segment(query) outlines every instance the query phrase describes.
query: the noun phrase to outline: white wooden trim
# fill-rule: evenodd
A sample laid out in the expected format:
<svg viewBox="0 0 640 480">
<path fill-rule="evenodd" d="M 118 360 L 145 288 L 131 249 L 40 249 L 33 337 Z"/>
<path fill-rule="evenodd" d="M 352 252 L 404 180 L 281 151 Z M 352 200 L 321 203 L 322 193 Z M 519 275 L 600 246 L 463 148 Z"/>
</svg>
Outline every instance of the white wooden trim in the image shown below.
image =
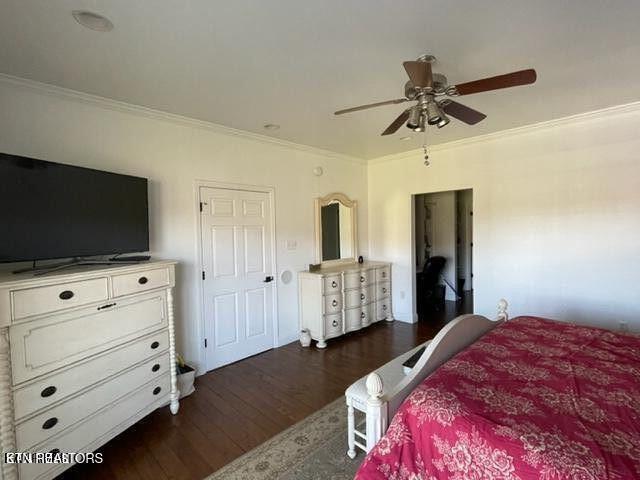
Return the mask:
<svg viewBox="0 0 640 480">
<path fill-rule="evenodd" d="M 201 368 L 198 369 L 198 376 L 207 372 L 207 349 L 203 347 L 206 336 L 206 324 L 204 302 L 204 290 L 201 274 L 203 266 L 202 231 L 200 204 L 201 200 L 200 193 L 200 187 L 267 193 L 269 197 L 271 216 L 271 253 L 273 261 L 273 310 L 272 314 L 273 322 L 273 340 L 272 344 L 274 348 L 279 347 L 278 308 L 278 293 L 279 271 L 277 257 L 275 187 L 232 183 L 197 179 L 194 183 L 194 192 L 195 200 L 194 205 L 196 232 L 196 251 L 197 267 L 195 273 L 198 295 L 199 323 L 198 321 L 199 347 Z"/>
<path fill-rule="evenodd" d="M 62 99 L 75 101 L 87 105 L 92 105 L 97 107 L 138 116 L 171 123 L 177 125 L 206 130 L 225 135 L 243 138 L 249 140 L 296 150 L 312 154 L 362 165 L 367 163 L 366 159 L 282 139 L 252 132 L 241 130 L 210 122 L 124 102 L 61 87 L 54 85 L 0 73 L 0 84 L 9 85 L 13 87 L 36 92 L 40 94 Z"/>
<path fill-rule="evenodd" d="M 418 149 L 387 155 L 373 159 L 367 159 L 323 149 L 233 128 L 213 123 L 107 98 L 3 73 L 0 73 L 0 83 L 54 97 L 70 100 L 111 110 L 168 122 L 179 125 L 209 130 L 217 133 L 240 137 L 259 142 L 272 144 L 301 151 L 358 164 L 373 164 L 413 157 L 421 158 L 424 154 Z M 573 123 L 607 119 L 626 114 L 640 112 L 640 101 L 600 109 L 486 134 L 469 137 L 444 143 L 431 145 L 430 150 L 434 152 L 501 138 L 507 138 L 541 130 L 548 130 Z"/>
<path fill-rule="evenodd" d="M 316 263 L 321 264 L 325 267 L 333 265 L 352 263 L 356 262 L 358 258 L 358 232 L 357 201 L 351 199 L 344 194 L 339 192 L 335 192 L 322 197 L 316 198 L 314 203 L 315 209 L 314 215 L 315 223 L 315 243 Z M 338 201 L 348 208 L 352 208 L 351 225 L 352 238 L 351 238 L 353 257 L 326 261 L 323 261 L 322 246 L 322 235 L 321 208 L 333 201 Z"/>
<path fill-rule="evenodd" d="M 591 121 L 603 121 L 607 119 L 614 119 L 621 115 L 640 113 L 640 101 L 630 103 L 609 107 L 545 121 L 530 124 L 485 134 L 462 138 L 448 142 L 430 145 L 428 149 L 432 152 L 443 151 L 496 140 L 521 136 L 540 131 L 547 131 L 570 125 L 576 125 Z M 368 160 L 369 165 L 396 161 L 411 158 L 421 159 L 424 155 L 422 149 L 414 149 L 403 152 L 394 153 Z"/>
<path fill-rule="evenodd" d="M 383 395 L 384 388 L 381 377 L 376 372 L 370 373 L 366 380 L 368 394 L 366 415 L 367 421 L 367 451 L 371 449 L 381 438 L 391 419 L 407 396 L 428 376 L 444 363 L 456 354 L 473 343 L 480 337 L 501 323 L 508 320 L 506 300 L 502 299 L 498 305 L 498 313 L 495 320 L 491 320 L 483 316 L 470 314 L 460 316 L 448 323 L 434 338 L 429 344 L 421 357 L 409 374 L 400 382 Z"/>
</svg>

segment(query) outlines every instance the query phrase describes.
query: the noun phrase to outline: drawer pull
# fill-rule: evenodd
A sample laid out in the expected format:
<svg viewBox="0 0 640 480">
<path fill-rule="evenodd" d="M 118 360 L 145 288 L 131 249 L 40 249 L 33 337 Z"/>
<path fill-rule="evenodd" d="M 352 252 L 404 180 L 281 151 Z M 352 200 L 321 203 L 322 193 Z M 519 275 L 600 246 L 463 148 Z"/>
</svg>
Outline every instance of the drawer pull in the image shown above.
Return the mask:
<svg viewBox="0 0 640 480">
<path fill-rule="evenodd" d="M 154 364 L 152 367 L 152 371 L 155 372 L 156 372 L 160 369 L 160 365 L 158 364 Z"/>
<path fill-rule="evenodd" d="M 42 428 L 46 430 L 53 428 L 58 422 L 58 419 L 55 417 L 53 417 L 48 419 L 43 423 Z"/>
<path fill-rule="evenodd" d="M 116 306 L 116 303 L 111 303 L 109 304 L 104 305 L 96 308 L 98 309 L 96 310 L 101 310 L 108 309 L 114 306 Z"/>
<path fill-rule="evenodd" d="M 385 312 L 387 310 L 387 306 L 385 305 L 383 305 L 382 308 Z"/>
<path fill-rule="evenodd" d="M 364 319 L 366 316 L 365 312 L 361 312 L 361 316 L 360 314 L 361 319 Z"/>
<path fill-rule="evenodd" d="M 144 276 L 143 276 L 138 279 L 138 283 L 141 285 L 148 283 L 148 278 Z"/>
<path fill-rule="evenodd" d="M 334 279 L 331 284 L 332 288 L 337 288 L 337 283 Z"/>
<path fill-rule="evenodd" d="M 363 283 L 364 283 L 366 279 L 365 278 L 364 276 L 360 276 L 360 282 Z"/>
<path fill-rule="evenodd" d="M 161 387 L 158 386 L 154 388 L 153 393 L 154 395 L 158 395 L 161 391 L 162 390 Z"/>
<path fill-rule="evenodd" d="M 337 307 L 338 303 L 337 300 L 334 299 L 331 304 L 333 307 Z"/>
<path fill-rule="evenodd" d="M 363 301 L 365 300 L 365 294 L 361 293 L 360 297 L 362 302 Z"/>
<path fill-rule="evenodd" d="M 56 393 L 57 389 L 55 386 L 49 386 L 45 388 L 44 388 L 41 393 L 41 397 L 46 398 L 51 396 Z"/>
<path fill-rule="evenodd" d="M 158 341 L 155 341 L 150 345 L 151 349 L 157 349 L 159 346 L 160 345 Z"/>
<path fill-rule="evenodd" d="M 383 271 L 381 275 L 383 277 L 381 278 L 386 278 L 386 274 L 387 275 L 385 271 Z"/>
<path fill-rule="evenodd" d="M 74 297 L 74 292 L 70 290 L 65 290 L 59 294 L 59 298 L 62 300 L 68 300 Z"/>
<path fill-rule="evenodd" d="M 339 326 L 338 325 L 338 324 L 337 320 L 333 320 L 332 322 L 332 326 L 335 327 Z"/>
<path fill-rule="evenodd" d="M 387 292 L 387 290 L 384 286 L 382 289 L 383 294 L 386 294 Z"/>
</svg>

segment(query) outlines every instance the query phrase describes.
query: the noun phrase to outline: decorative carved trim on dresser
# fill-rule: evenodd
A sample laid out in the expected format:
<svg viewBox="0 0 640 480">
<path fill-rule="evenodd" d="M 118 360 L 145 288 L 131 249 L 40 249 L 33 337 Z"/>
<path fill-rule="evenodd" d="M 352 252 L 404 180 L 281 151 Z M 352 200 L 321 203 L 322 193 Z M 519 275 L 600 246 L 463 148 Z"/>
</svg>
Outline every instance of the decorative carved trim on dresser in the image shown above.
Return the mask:
<svg viewBox="0 0 640 480">
<path fill-rule="evenodd" d="M 355 263 L 330 266 L 313 272 L 305 271 L 299 272 L 299 298 L 301 330 L 308 330 L 312 338 L 317 341 L 317 348 L 327 348 L 326 340 L 360 329 L 382 320 L 393 321 L 391 301 L 391 264 L 382 262 L 366 262 L 362 264 Z"/>
<path fill-rule="evenodd" d="M 0 276 L 0 454 L 7 452 L 91 452 L 157 408 L 168 403 L 173 414 L 177 414 L 179 393 L 176 385 L 174 320 L 172 291 L 175 284 L 175 261 L 155 261 L 141 264 L 123 266 L 83 267 L 37 277 L 28 274 Z M 0 460 L 0 480 L 43 480 L 54 478 L 72 464 L 7 464 Z"/>
</svg>

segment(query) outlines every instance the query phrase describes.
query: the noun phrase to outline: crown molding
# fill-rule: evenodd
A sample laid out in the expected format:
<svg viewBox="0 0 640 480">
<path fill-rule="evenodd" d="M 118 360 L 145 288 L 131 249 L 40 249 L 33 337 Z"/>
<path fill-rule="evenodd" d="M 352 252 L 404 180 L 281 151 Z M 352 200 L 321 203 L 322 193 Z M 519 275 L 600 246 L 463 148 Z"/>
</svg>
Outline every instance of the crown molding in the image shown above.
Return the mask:
<svg viewBox="0 0 640 480">
<path fill-rule="evenodd" d="M 13 86 L 60 98 L 79 102 L 111 110 L 194 128 L 202 129 L 229 136 L 233 136 L 262 143 L 274 145 L 316 155 L 363 165 L 368 164 L 365 159 L 272 137 L 229 127 L 211 122 L 200 120 L 155 109 L 132 104 L 49 84 L 11 75 L 0 73 L 0 84 Z"/>
<path fill-rule="evenodd" d="M 212 131 L 219 134 L 238 137 L 257 142 L 274 145 L 316 155 L 363 165 L 381 163 L 403 159 L 423 154 L 421 148 L 374 158 L 367 161 L 366 159 L 263 135 L 210 122 L 111 99 L 7 74 L 0 73 L 0 84 L 13 86 L 60 98 L 79 102 L 111 110 L 185 126 Z M 640 112 L 640 101 L 605 108 L 491 133 L 433 145 L 429 147 L 431 153 L 505 138 L 513 137 L 573 124 L 612 117 L 623 114 Z"/>
<path fill-rule="evenodd" d="M 440 151 L 501 139 L 519 136 L 539 131 L 543 131 L 569 125 L 573 125 L 596 120 L 601 120 L 629 113 L 640 113 L 640 101 L 610 107 L 536 123 L 476 136 L 429 146 L 430 153 Z M 373 164 L 389 162 L 417 156 L 421 158 L 424 156 L 422 148 L 418 148 L 407 151 L 383 156 L 369 160 L 368 164 Z"/>
</svg>

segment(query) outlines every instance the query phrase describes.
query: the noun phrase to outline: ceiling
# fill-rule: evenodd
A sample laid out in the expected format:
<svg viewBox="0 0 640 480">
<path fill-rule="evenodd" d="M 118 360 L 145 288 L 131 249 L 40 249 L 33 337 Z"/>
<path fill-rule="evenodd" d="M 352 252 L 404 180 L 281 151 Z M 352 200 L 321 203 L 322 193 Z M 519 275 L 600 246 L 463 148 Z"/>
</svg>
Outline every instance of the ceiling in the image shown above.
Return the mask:
<svg viewBox="0 0 640 480">
<path fill-rule="evenodd" d="M 488 119 L 473 127 L 454 121 L 443 130 L 429 129 L 428 138 L 431 145 L 630 102 L 640 99 L 640 2 L 633 0 L 606 2 L 599 0 L 463 0 L 455 1 L 425 0 L 235 0 L 231 1 L 187 0 L 132 1 L 128 0 L 2 0 L 0 7 L 0 72 L 122 101 L 368 159 L 418 147 L 423 141 L 418 133 L 409 141 L 398 140 L 412 132 L 403 127 L 395 135 L 380 138 L 380 133 L 403 109 L 402 104 L 336 117 L 334 110 L 402 96 L 406 76 L 401 63 L 428 52 L 439 58 L 433 71 L 445 73 L 453 84 L 530 67 L 538 71 L 538 81 L 535 85 L 462 97 L 458 100 L 487 114 Z M 116 25 L 111 33 L 97 33 L 75 23 L 70 11 L 84 8 L 107 16 Z M 267 122 L 282 126 L 275 132 L 262 129 Z"/>
</svg>

